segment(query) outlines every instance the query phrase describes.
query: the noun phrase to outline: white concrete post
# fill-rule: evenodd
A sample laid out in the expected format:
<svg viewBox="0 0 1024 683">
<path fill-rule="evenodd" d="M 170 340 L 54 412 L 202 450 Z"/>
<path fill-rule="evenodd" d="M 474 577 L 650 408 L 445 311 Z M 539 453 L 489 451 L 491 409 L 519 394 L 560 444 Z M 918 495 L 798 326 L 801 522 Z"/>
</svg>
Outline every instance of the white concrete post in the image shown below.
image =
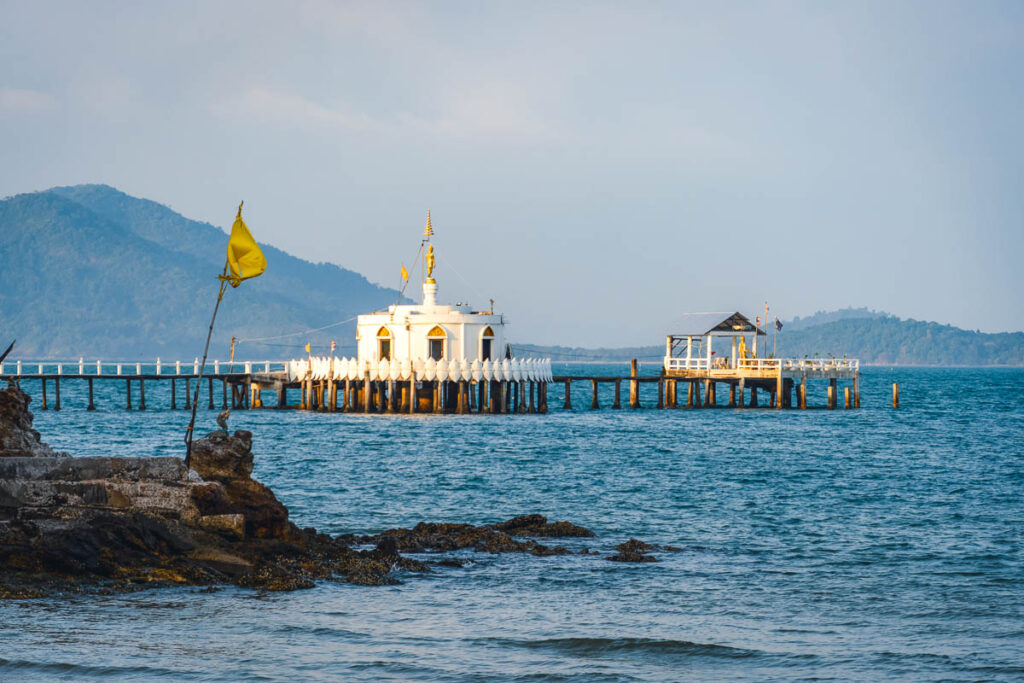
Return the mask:
<svg viewBox="0 0 1024 683">
<path fill-rule="evenodd" d="M 180 360 L 176 360 L 175 366 L 176 374 L 179 375 L 181 374 L 181 364 Z"/>
<path fill-rule="evenodd" d="M 39 364 L 38 365 L 38 370 L 37 374 L 42 375 L 43 373 L 43 364 L 41 363 Z"/>
<path fill-rule="evenodd" d="M 136 375 L 141 375 L 141 363 L 136 363 Z"/>
<path fill-rule="evenodd" d="M 712 336 L 707 334 L 707 366 L 709 370 L 711 368 L 712 354 Z"/>
<path fill-rule="evenodd" d="M 79 364 L 79 375 L 83 375 L 84 373 L 84 358 L 80 357 Z"/>
<path fill-rule="evenodd" d="M 199 372 L 199 365 L 198 358 L 195 358 L 194 361 L 193 370 L 193 374 L 198 376 Z"/>
<path fill-rule="evenodd" d="M 62 363 L 58 362 L 57 367 L 57 373 L 58 375 L 62 375 Z"/>
<path fill-rule="evenodd" d="M 17 364 L 17 375 L 21 376 L 22 372 L 22 361 L 18 359 Z"/>
<path fill-rule="evenodd" d="M 687 336 L 687 345 L 686 366 L 688 370 L 690 367 L 692 356 L 692 336 Z"/>
<path fill-rule="evenodd" d="M 247 361 L 244 365 L 246 374 L 251 374 L 251 362 Z M 332 368 L 333 366 L 333 359 L 332 361 Z"/>
<path fill-rule="evenodd" d="M 268 373 L 269 375 L 270 369 L 270 363 L 271 362 L 267 361 L 265 363 L 265 373 Z"/>
<path fill-rule="evenodd" d="M 102 373 L 102 368 L 101 361 L 97 359 L 96 364 L 96 374 L 99 375 Z"/>
<path fill-rule="evenodd" d="M 219 371 L 219 360 L 214 360 L 214 374 L 220 374 Z"/>
<path fill-rule="evenodd" d="M 122 375 L 122 366 L 119 362 L 116 366 L 116 373 L 118 376 Z"/>
<path fill-rule="evenodd" d="M 161 372 L 161 359 L 158 357 L 156 360 L 155 374 L 160 376 Z"/>
</svg>

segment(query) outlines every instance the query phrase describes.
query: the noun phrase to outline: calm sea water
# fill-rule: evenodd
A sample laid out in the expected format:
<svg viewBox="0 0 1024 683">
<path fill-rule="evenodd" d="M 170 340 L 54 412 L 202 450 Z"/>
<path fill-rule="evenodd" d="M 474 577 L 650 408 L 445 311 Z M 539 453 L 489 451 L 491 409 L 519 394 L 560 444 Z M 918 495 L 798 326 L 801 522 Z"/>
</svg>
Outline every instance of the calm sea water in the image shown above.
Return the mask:
<svg viewBox="0 0 1024 683">
<path fill-rule="evenodd" d="M 0 680 L 113 679 L 126 680 L 628 680 L 1017 680 L 1024 678 L 1024 371 L 1017 369 L 872 369 L 863 372 L 861 411 L 612 410 L 609 387 L 601 411 L 589 412 L 589 387 L 578 385 L 574 413 L 561 411 L 561 387 L 552 387 L 548 416 L 357 416 L 268 411 L 236 412 L 231 426 L 255 432 L 256 477 L 273 487 L 298 524 L 332 532 L 370 532 L 426 520 L 486 523 L 533 511 L 585 525 L 599 535 L 567 544 L 608 553 L 629 537 L 683 547 L 680 553 L 655 552 L 662 562 L 639 565 L 613 563 L 596 556 L 532 557 L 465 553 L 471 565 L 402 577 L 403 585 L 371 588 L 325 582 L 311 590 L 276 595 L 231 588 L 209 594 L 186 587 L 107 597 L 76 597 L 0 603 Z M 86 413 L 81 391 L 64 384 L 64 411 L 37 412 L 37 426 L 52 445 L 79 455 L 179 455 L 186 413 L 168 410 L 167 388 L 148 387 L 146 413 L 123 411 L 124 397 L 110 386 L 98 393 L 100 412 Z M 580 374 L 624 372 L 622 365 L 555 368 Z M 890 409 L 892 381 L 902 384 L 902 409 Z M 201 411 L 202 425 L 213 429 L 213 412 Z M 644 387 L 644 403 L 654 406 L 654 387 Z M 824 381 L 811 398 L 824 406 Z"/>
</svg>

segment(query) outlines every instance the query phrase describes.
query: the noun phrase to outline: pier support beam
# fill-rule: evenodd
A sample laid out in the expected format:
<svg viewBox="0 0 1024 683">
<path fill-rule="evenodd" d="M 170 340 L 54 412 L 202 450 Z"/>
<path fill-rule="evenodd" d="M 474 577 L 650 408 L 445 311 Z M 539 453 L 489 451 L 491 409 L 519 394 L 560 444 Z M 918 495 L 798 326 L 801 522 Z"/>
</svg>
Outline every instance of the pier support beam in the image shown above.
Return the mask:
<svg viewBox="0 0 1024 683">
<path fill-rule="evenodd" d="M 94 396 L 93 379 L 89 377 L 88 382 L 88 394 L 89 402 L 86 410 L 92 411 L 96 410 L 94 403 Z"/>
<path fill-rule="evenodd" d="M 41 410 L 48 410 L 47 395 L 47 383 L 45 378 L 41 378 L 41 387 L 42 399 Z"/>
<path fill-rule="evenodd" d="M 615 386 L 614 401 L 611 409 L 621 409 L 621 380 L 616 379 L 615 382 Z"/>
<path fill-rule="evenodd" d="M 225 410 L 228 409 L 227 392 L 227 380 L 222 377 L 222 405 L 221 410 Z"/>
<path fill-rule="evenodd" d="M 750 400 L 749 407 L 754 408 L 759 407 L 758 398 L 758 387 L 755 385 L 751 387 L 750 394 Z"/>
<path fill-rule="evenodd" d="M 859 371 L 854 375 L 853 382 L 854 404 L 854 408 L 860 409 L 860 406 L 859 375 Z"/>
<path fill-rule="evenodd" d="M 807 410 L 806 396 L 807 398 L 807 375 L 802 375 L 801 380 L 799 391 L 799 404 L 801 410 Z"/>
<path fill-rule="evenodd" d="M 745 398 L 745 378 L 740 378 L 738 385 L 738 400 L 737 407 L 742 408 L 746 407 Z"/>
<path fill-rule="evenodd" d="M 785 388 L 784 387 L 785 383 L 780 370 L 780 373 L 776 379 L 775 399 L 774 406 L 777 410 L 783 408 Z"/>
<path fill-rule="evenodd" d="M 829 382 L 827 398 L 828 399 L 827 408 L 831 410 L 835 409 L 837 402 L 837 382 L 835 378 L 830 378 Z"/>
<path fill-rule="evenodd" d="M 529 383 L 529 413 L 533 415 L 536 411 L 535 395 L 536 387 L 536 382 L 531 380 Z"/>
<path fill-rule="evenodd" d="M 176 411 L 176 381 L 173 377 L 171 380 L 171 409 Z"/>
<path fill-rule="evenodd" d="M 631 409 L 636 409 L 641 408 L 639 396 L 639 382 L 635 379 L 630 379 L 630 389 L 629 404 Z M 635 358 L 630 361 L 630 377 L 634 378 L 638 377 L 638 362 Z"/>
<path fill-rule="evenodd" d="M 598 382 L 595 378 L 591 380 L 592 386 L 592 397 L 591 410 L 595 410 L 599 409 L 598 394 Z"/>
<path fill-rule="evenodd" d="M 566 410 L 572 410 L 571 395 L 571 380 L 566 379 L 564 385 L 565 386 L 564 393 L 564 404 L 563 408 Z"/>
<path fill-rule="evenodd" d="M 851 409 L 851 392 L 850 387 L 844 387 L 844 408 L 848 410 Z"/>
<path fill-rule="evenodd" d="M 538 385 L 539 413 L 544 414 L 548 413 L 547 402 L 547 396 L 548 382 L 543 381 Z"/>
<path fill-rule="evenodd" d="M 665 380 L 662 378 L 658 380 L 658 398 L 656 406 L 656 409 L 663 409 L 665 406 Z"/>
<path fill-rule="evenodd" d="M 61 396 L 60 381 L 60 377 L 54 378 L 55 390 L 55 402 L 54 411 L 61 411 Z"/>
<path fill-rule="evenodd" d="M 893 409 L 899 409 L 900 391 L 899 384 L 894 382 L 892 386 L 893 398 Z"/>
<path fill-rule="evenodd" d="M 185 409 L 190 411 L 192 402 L 191 379 L 186 377 L 186 398 Z"/>
<path fill-rule="evenodd" d="M 131 381 L 132 380 L 126 380 L 126 410 L 131 411 L 132 409 Z"/>
<path fill-rule="evenodd" d="M 215 407 L 214 405 L 213 392 L 213 383 L 214 381 L 212 377 L 208 377 L 208 409 L 212 411 Z"/>
<path fill-rule="evenodd" d="M 145 386 L 144 381 L 146 380 L 140 378 L 139 381 L 140 397 L 139 410 L 146 410 L 145 391 Z"/>
<path fill-rule="evenodd" d="M 704 381 L 704 407 L 709 409 L 713 405 L 712 401 L 713 397 L 713 382 L 709 379 Z"/>
<path fill-rule="evenodd" d="M 730 382 L 729 389 L 729 399 L 728 406 L 734 408 L 736 405 L 736 385 L 731 383 Z"/>
</svg>

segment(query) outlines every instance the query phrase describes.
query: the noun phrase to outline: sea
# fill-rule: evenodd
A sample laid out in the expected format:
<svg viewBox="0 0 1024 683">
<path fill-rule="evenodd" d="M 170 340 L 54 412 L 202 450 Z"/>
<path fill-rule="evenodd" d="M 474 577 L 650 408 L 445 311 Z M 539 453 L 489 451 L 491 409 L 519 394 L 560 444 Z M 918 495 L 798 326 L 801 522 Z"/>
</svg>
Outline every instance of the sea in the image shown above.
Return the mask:
<svg viewBox="0 0 1024 683">
<path fill-rule="evenodd" d="M 868 367 L 862 370 L 862 409 L 825 411 L 827 382 L 811 383 L 808 410 L 656 409 L 656 385 L 642 385 L 642 409 L 612 410 L 612 385 L 603 386 L 600 410 L 590 410 L 590 383 L 575 383 L 572 411 L 563 410 L 562 385 L 551 386 L 548 415 L 395 416 L 308 413 L 295 410 L 234 411 L 230 426 L 254 432 L 255 477 L 273 488 L 297 524 L 334 534 L 375 532 L 428 520 L 485 524 L 532 512 L 589 527 L 597 538 L 553 540 L 584 553 L 549 557 L 461 552 L 465 567 L 437 567 L 428 574 L 396 574 L 401 584 L 372 588 L 325 580 L 311 589 L 279 594 L 245 589 L 162 588 L 121 595 L 80 595 L 0 602 L 0 681 L 100 680 L 249 681 L 1024 681 L 1024 369 Z M 44 441 L 78 456 L 181 456 L 188 413 L 169 409 L 169 383 L 147 383 L 147 411 L 126 411 L 123 383 L 97 385 L 97 412 L 87 412 L 83 382 L 64 381 L 61 412 L 39 410 L 38 382 L 25 379 Z M 631 565 L 606 560 L 629 538 L 681 548 L 679 552 L 652 551 L 658 562 Z M 625 365 L 556 365 L 555 374 L 626 375 Z M 201 409 L 198 430 L 213 430 L 216 411 Z M 892 408 L 892 383 L 901 385 L 901 407 Z"/>
</svg>

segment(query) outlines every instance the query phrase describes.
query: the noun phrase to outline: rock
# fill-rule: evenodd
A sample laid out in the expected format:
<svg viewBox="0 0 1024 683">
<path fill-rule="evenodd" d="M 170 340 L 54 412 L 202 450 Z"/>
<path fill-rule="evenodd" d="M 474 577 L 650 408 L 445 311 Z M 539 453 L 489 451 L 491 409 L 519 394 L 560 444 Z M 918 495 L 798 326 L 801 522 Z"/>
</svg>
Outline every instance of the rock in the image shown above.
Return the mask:
<svg viewBox="0 0 1024 683">
<path fill-rule="evenodd" d="M 537 514 L 518 516 L 493 526 L 498 530 L 516 536 L 546 537 L 550 538 L 561 537 L 594 537 L 595 535 L 591 530 L 573 524 L 567 521 L 548 523 L 545 516 Z"/>
<path fill-rule="evenodd" d="M 220 533 L 236 539 L 241 539 L 245 538 L 245 517 L 241 514 L 236 513 L 232 514 L 206 515 L 200 517 L 198 521 L 200 527 L 206 530 Z"/>
<path fill-rule="evenodd" d="M 253 468 L 252 435 L 249 431 L 239 430 L 232 436 L 223 431 L 218 430 L 209 434 L 204 438 L 193 442 L 189 464 L 204 480 L 226 481 L 240 479 L 246 480 L 250 478 Z"/>
<path fill-rule="evenodd" d="M 610 561 L 623 562 L 658 562 L 657 558 L 645 553 L 658 547 L 632 538 L 627 541 L 617 546 L 618 553 L 609 557 L 605 558 Z"/>
<path fill-rule="evenodd" d="M 0 458 L 9 457 L 43 457 L 66 456 L 66 454 L 54 452 L 46 443 L 42 442 L 40 434 L 31 427 L 35 416 L 28 409 L 31 398 L 13 383 L 9 381 L 9 386 L 0 391 Z"/>
<path fill-rule="evenodd" d="M 500 553 L 527 553 L 539 556 L 570 554 L 569 550 L 561 546 L 549 547 L 532 540 L 520 541 L 513 536 L 548 535 L 543 531 L 550 530 L 560 531 L 567 536 L 593 536 L 593 532 L 566 522 L 547 524 L 546 518 L 541 515 L 526 515 L 495 525 L 475 526 L 467 524 L 451 524 L 422 522 L 412 529 L 390 529 L 376 536 L 353 537 L 353 542 L 366 543 L 378 543 L 385 538 L 391 538 L 400 551 L 413 553 L 444 552 L 470 548 L 477 552 Z"/>
</svg>

